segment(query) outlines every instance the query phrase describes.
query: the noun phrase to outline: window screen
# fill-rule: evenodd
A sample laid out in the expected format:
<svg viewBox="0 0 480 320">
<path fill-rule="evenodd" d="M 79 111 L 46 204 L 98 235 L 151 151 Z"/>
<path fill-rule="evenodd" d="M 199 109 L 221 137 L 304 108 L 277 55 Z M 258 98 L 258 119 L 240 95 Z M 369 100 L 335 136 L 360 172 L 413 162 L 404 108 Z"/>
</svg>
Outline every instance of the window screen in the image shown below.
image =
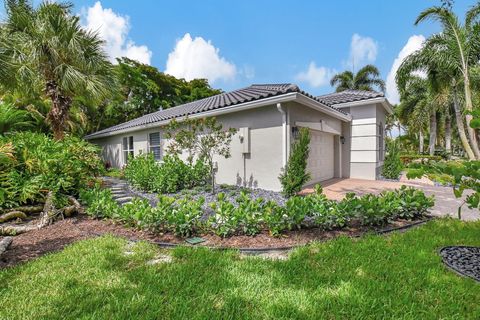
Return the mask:
<svg viewBox="0 0 480 320">
<path fill-rule="evenodd" d="M 161 148 L 160 133 L 158 132 L 154 132 L 156 133 L 150 133 L 149 136 L 149 152 L 150 152 L 154 155 L 154 159 L 158 161 L 161 160 Z"/>
</svg>

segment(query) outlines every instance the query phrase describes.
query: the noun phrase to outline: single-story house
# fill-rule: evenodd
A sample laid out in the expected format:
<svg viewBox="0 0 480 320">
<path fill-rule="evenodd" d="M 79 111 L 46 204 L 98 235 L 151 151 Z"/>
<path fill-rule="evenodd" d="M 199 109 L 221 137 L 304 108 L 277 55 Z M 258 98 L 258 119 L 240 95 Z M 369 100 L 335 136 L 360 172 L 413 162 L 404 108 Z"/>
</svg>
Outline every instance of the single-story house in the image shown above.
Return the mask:
<svg viewBox="0 0 480 320">
<path fill-rule="evenodd" d="M 385 154 L 385 119 L 387 114 L 392 113 L 392 107 L 381 92 L 350 90 L 315 97 L 303 91 L 296 84 L 256 84 L 245 88 L 225 93 L 152 113 L 89 135 L 85 138 L 102 147 L 103 159 L 114 167 L 121 167 L 125 165 L 129 154 L 137 155 L 151 151 L 159 161 L 164 154 L 168 140 L 164 138 L 164 128 L 172 119 L 214 117 L 226 128 L 233 127 L 239 129 L 231 142 L 231 157 L 227 159 L 219 157 L 217 161 L 218 170 L 216 178 L 217 182 L 279 191 L 281 187 L 278 177 L 288 160 L 290 149 L 300 127 L 309 128 L 311 133 L 310 154 L 308 160 L 308 170 L 311 175 L 310 184 L 334 178 L 344 178 L 377 179 L 381 171 Z"/>
</svg>

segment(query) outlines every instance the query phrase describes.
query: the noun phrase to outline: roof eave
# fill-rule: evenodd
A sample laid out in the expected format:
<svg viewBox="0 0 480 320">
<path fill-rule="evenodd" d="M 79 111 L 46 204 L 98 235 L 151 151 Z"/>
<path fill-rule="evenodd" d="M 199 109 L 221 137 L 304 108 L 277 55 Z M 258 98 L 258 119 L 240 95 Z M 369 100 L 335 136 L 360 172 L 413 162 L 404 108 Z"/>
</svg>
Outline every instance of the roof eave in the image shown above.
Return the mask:
<svg viewBox="0 0 480 320">
<path fill-rule="evenodd" d="M 380 103 L 385 109 L 389 114 L 393 114 L 393 109 L 391 105 L 388 100 L 384 97 L 379 97 L 375 98 L 365 99 L 364 100 L 349 102 L 342 103 L 331 105 L 336 108 L 341 108 L 357 106 L 370 104 L 375 103 Z"/>
<path fill-rule="evenodd" d="M 344 113 L 326 105 L 318 101 L 300 93 L 299 93 L 297 98 L 298 102 L 329 115 L 345 122 L 348 122 L 352 120 L 352 116 Z"/>
<path fill-rule="evenodd" d="M 285 102 L 292 101 L 297 98 L 297 92 L 292 92 L 265 98 L 259 100 L 251 101 L 204 112 L 175 118 L 180 121 L 187 118 L 193 119 L 198 118 L 211 117 L 233 112 L 247 110 L 264 106 Z M 86 140 L 90 140 L 112 136 L 147 129 L 149 128 L 163 126 L 169 123 L 173 119 L 167 119 L 169 120 L 160 121 L 138 126 L 97 134 L 93 133 L 84 137 Z"/>
</svg>

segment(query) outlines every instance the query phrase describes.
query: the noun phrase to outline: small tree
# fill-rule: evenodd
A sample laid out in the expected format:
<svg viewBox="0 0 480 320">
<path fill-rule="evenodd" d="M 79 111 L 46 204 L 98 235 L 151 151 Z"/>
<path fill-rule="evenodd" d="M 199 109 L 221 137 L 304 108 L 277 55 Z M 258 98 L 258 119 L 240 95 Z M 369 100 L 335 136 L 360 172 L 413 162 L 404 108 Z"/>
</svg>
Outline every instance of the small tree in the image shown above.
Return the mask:
<svg viewBox="0 0 480 320">
<path fill-rule="evenodd" d="M 399 143 L 395 140 L 387 140 L 387 153 L 384 161 L 384 165 L 382 170 L 382 174 L 385 178 L 390 179 L 398 179 L 400 174 L 403 169 L 403 164 L 400 158 L 400 152 Z"/>
<path fill-rule="evenodd" d="M 231 157 L 230 150 L 230 146 L 233 135 L 237 132 L 236 128 L 230 128 L 224 131 L 222 123 L 217 122 L 216 118 L 212 117 L 211 118 L 195 119 L 187 119 L 179 123 L 173 119 L 167 128 L 167 138 L 172 139 L 168 147 L 168 152 L 174 154 L 180 154 L 184 152 L 188 153 L 187 161 L 192 164 L 194 158 L 196 157 L 205 161 L 210 170 L 212 191 L 215 192 L 215 171 L 213 157 L 217 155 L 227 158 Z"/>
<path fill-rule="evenodd" d="M 306 170 L 309 153 L 310 133 L 308 128 L 301 128 L 299 132 L 299 138 L 292 146 L 291 153 L 289 157 L 288 162 L 285 168 L 283 168 L 279 178 L 282 185 L 284 195 L 288 197 L 292 196 L 301 190 L 302 186 L 310 179 L 310 174 Z"/>
</svg>

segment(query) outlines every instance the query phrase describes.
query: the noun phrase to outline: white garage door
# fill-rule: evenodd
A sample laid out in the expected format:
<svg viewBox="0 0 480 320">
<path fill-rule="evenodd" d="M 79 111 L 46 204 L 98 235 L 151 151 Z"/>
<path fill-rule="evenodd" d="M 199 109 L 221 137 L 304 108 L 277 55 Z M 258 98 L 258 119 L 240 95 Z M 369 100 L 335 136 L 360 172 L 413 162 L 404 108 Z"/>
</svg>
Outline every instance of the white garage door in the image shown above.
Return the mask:
<svg viewBox="0 0 480 320">
<path fill-rule="evenodd" d="M 310 149 L 309 158 L 307 164 L 307 169 L 311 175 L 311 182 L 317 182 L 330 179 L 334 177 L 334 135 L 327 133 L 311 130 L 310 135 L 311 139 L 310 144 Z"/>
</svg>

